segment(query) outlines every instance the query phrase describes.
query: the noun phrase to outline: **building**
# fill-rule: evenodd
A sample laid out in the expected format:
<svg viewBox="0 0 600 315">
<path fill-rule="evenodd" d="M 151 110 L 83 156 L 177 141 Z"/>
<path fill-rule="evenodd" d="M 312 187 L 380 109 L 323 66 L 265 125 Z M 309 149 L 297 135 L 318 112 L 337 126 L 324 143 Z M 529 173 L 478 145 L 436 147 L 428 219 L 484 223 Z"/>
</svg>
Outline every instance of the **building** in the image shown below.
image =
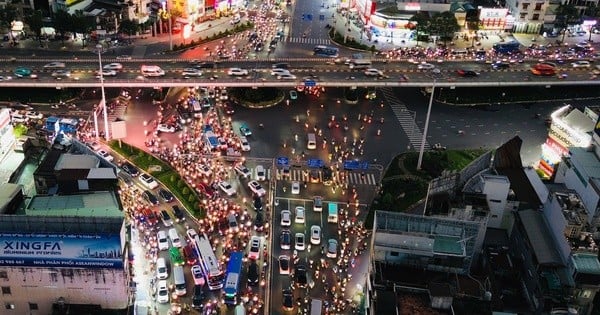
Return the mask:
<svg viewBox="0 0 600 315">
<path fill-rule="evenodd" d="M 518 33 L 522 33 L 539 34 L 544 27 L 546 16 L 550 3 L 548 0 L 527 0 L 523 1 L 511 0 L 506 0 L 506 7 L 510 13 L 511 16 L 514 21 L 512 31 Z M 553 17 L 551 22 L 555 21 Z"/>
<path fill-rule="evenodd" d="M 106 310 L 123 310 L 127 308 L 130 294 L 129 289 L 129 266 L 125 233 L 124 216 L 114 192 L 96 192 L 94 193 L 64 196 L 37 196 L 33 198 L 22 215 L 1 215 L 0 220 L 0 285 L 2 292 L 0 299 L 3 306 L 4 314 L 82 314 L 82 309 L 99 311 Z"/>
</svg>

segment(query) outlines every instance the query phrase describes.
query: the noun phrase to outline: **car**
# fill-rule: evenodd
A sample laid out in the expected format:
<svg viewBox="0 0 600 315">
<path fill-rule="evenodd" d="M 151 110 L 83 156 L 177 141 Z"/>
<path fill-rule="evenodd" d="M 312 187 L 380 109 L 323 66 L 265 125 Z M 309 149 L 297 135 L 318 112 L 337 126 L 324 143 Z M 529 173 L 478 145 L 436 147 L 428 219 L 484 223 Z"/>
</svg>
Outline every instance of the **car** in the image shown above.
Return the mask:
<svg viewBox="0 0 600 315">
<path fill-rule="evenodd" d="M 30 68 L 24 67 L 17 67 L 13 72 L 14 75 L 19 78 L 29 77 L 34 78 L 34 76 L 37 77 L 36 75 L 32 74 L 32 70 Z"/>
<path fill-rule="evenodd" d="M 248 258 L 252 260 L 257 260 L 260 256 L 262 241 L 261 243 L 261 238 L 258 236 L 252 236 L 252 237 L 250 241 L 250 247 L 248 255 Z"/>
<path fill-rule="evenodd" d="M 67 78 L 71 76 L 71 72 L 68 70 L 54 70 L 56 71 L 52 72 L 51 76 L 56 78 L 58 79 L 63 78 Z"/>
<path fill-rule="evenodd" d="M 323 206 L 323 198 L 320 196 L 314 196 L 313 199 L 313 211 L 318 212 L 322 212 Z"/>
<path fill-rule="evenodd" d="M 157 286 L 157 301 L 162 304 L 164 304 L 169 302 L 169 292 L 166 280 L 159 280 Z"/>
<path fill-rule="evenodd" d="M 159 204 L 159 200 L 158 199 L 151 191 L 147 190 L 146 190 L 142 193 L 142 197 L 150 204 L 153 205 L 157 205 Z"/>
<path fill-rule="evenodd" d="M 104 69 L 100 72 L 101 71 L 96 71 L 96 77 L 99 78 L 101 74 L 103 77 L 110 76 L 115 76 L 117 75 L 117 71 L 115 70 L 110 70 Z"/>
<path fill-rule="evenodd" d="M 112 162 L 115 158 L 107 152 L 103 150 L 99 150 L 95 152 L 104 159 L 109 162 Z"/>
<path fill-rule="evenodd" d="M 294 274 L 295 282 L 299 287 L 305 288 L 307 285 L 308 280 L 307 277 L 307 270 L 305 265 L 304 264 L 300 264 L 295 266 L 294 270 Z"/>
<path fill-rule="evenodd" d="M 115 58 L 118 60 L 130 60 L 133 58 L 129 55 L 120 55 Z"/>
<path fill-rule="evenodd" d="M 163 280 L 168 278 L 169 274 L 168 273 L 168 269 L 165 258 L 158 258 L 156 264 L 156 276 L 159 280 Z"/>
<path fill-rule="evenodd" d="M 191 241 L 195 240 L 196 236 L 198 236 L 197 232 L 192 228 L 186 230 L 186 236 L 187 236 L 189 241 Z"/>
<path fill-rule="evenodd" d="M 292 311 L 294 308 L 294 300 L 293 293 L 291 290 L 287 289 L 285 290 L 283 290 L 283 294 L 282 301 L 283 309 L 287 311 Z"/>
<path fill-rule="evenodd" d="M 295 223 L 297 223 L 301 224 L 305 223 L 305 208 L 301 206 L 297 206 L 295 209 L 295 220 L 294 218 Z"/>
<path fill-rule="evenodd" d="M 201 63 L 194 66 L 195 68 L 200 69 L 212 69 L 216 68 L 216 64 L 215 62 L 205 61 L 206 62 L 201 62 Z"/>
<path fill-rule="evenodd" d="M 311 232 L 311 238 L 310 240 L 311 244 L 315 245 L 319 245 L 321 242 L 321 230 L 320 226 L 314 225 L 312 225 L 310 230 Z"/>
<path fill-rule="evenodd" d="M 26 117 L 32 120 L 38 120 L 43 119 L 44 115 L 40 113 L 35 111 L 27 111 L 25 114 Z"/>
<path fill-rule="evenodd" d="M 290 74 L 290 71 L 286 69 L 280 68 L 276 68 L 272 69 L 271 72 L 270 72 L 272 76 L 277 76 L 286 74 Z"/>
<path fill-rule="evenodd" d="M 576 61 L 571 64 L 573 68 L 590 68 L 591 66 L 590 62 L 589 61 L 579 60 L 581 61 Z"/>
<path fill-rule="evenodd" d="M 251 177 L 251 172 L 246 166 L 242 164 L 239 164 L 234 167 L 235 172 L 237 173 L 244 178 L 248 178 Z"/>
<path fill-rule="evenodd" d="M 205 284 L 205 282 L 204 275 L 203 275 L 201 267 L 198 265 L 194 265 L 191 267 L 191 271 L 194 281 L 195 285 L 199 285 L 201 286 Z"/>
<path fill-rule="evenodd" d="M 294 194 L 300 194 L 300 183 L 297 181 L 293 181 L 291 187 L 291 193 Z"/>
<path fill-rule="evenodd" d="M 286 69 L 290 66 L 289 65 L 288 63 L 283 63 L 284 62 L 280 63 L 276 63 L 272 65 L 272 68 L 275 69 Z"/>
<path fill-rule="evenodd" d="M 282 74 L 277 76 L 278 79 L 285 80 L 294 80 L 298 78 L 294 75 L 290 73 L 286 73 L 288 74 Z"/>
<path fill-rule="evenodd" d="M 286 255 L 280 255 L 278 259 L 279 265 L 279 269 L 280 275 L 289 275 L 290 273 L 290 257 Z"/>
<path fill-rule="evenodd" d="M 153 210 L 145 208 L 142 212 L 148 224 L 152 227 L 156 226 L 158 224 L 159 220 L 158 216 L 156 214 Z"/>
<path fill-rule="evenodd" d="M 158 184 L 151 175 L 145 173 L 140 176 L 140 180 L 143 185 L 149 189 L 151 189 L 151 190 L 156 188 L 159 186 Z"/>
<path fill-rule="evenodd" d="M 205 165 L 201 165 L 199 168 L 199 173 L 206 177 L 210 177 L 212 174 L 212 170 L 209 166 Z"/>
<path fill-rule="evenodd" d="M 253 180 L 253 181 L 248 182 L 248 186 L 253 193 L 260 197 L 266 195 L 266 191 L 258 182 Z"/>
<path fill-rule="evenodd" d="M 457 72 L 458 76 L 466 77 L 475 77 L 479 75 L 479 73 L 473 70 L 461 69 L 457 70 Z"/>
<path fill-rule="evenodd" d="M 158 190 L 158 194 L 164 201 L 168 203 L 173 201 L 174 199 L 174 198 L 173 194 L 169 191 L 165 189 L 162 188 Z"/>
<path fill-rule="evenodd" d="M 48 69 L 61 69 L 66 67 L 65 63 L 63 62 L 51 62 L 44 65 L 43 68 Z"/>
<path fill-rule="evenodd" d="M 123 69 L 123 65 L 120 63 L 110 63 L 103 66 L 103 69 L 108 70 L 114 70 L 119 71 Z"/>
<path fill-rule="evenodd" d="M 256 177 L 255 177 L 257 181 L 265 181 L 266 179 L 266 175 L 265 168 L 261 165 L 257 165 L 255 169 Z"/>
<path fill-rule="evenodd" d="M 101 144 L 95 141 L 90 141 L 92 142 L 87 142 L 86 145 L 89 148 L 94 151 L 97 151 L 101 149 Z"/>
<path fill-rule="evenodd" d="M 429 63 L 423 62 L 422 62 L 417 65 L 417 69 L 422 70 L 431 70 L 435 68 L 435 65 Z"/>
<path fill-rule="evenodd" d="M 224 112 L 228 115 L 233 115 L 235 112 L 235 110 L 231 103 L 232 102 L 226 102 L 223 106 L 223 108 Z"/>
<path fill-rule="evenodd" d="M 220 181 L 218 185 L 221 190 L 228 196 L 232 196 L 236 194 L 236 190 L 232 187 L 230 183 L 226 181 Z"/>
<path fill-rule="evenodd" d="M 373 68 L 369 68 L 364 71 L 365 76 L 372 77 L 374 76 L 375 77 L 383 76 L 383 72 L 377 69 Z"/>
<path fill-rule="evenodd" d="M 168 227 L 173 226 L 173 222 L 171 217 L 167 211 L 165 210 L 161 210 L 160 212 L 160 216 L 163 223 L 165 227 Z"/>
<path fill-rule="evenodd" d="M 182 76 L 186 77 L 190 77 L 194 76 L 199 77 L 197 76 L 202 76 L 202 71 L 198 69 L 194 68 L 184 68 L 182 72 Z"/>
<path fill-rule="evenodd" d="M 263 205 L 261 198 L 258 196 L 254 196 L 253 201 L 253 205 L 255 210 L 258 211 L 262 211 Z"/>
<path fill-rule="evenodd" d="M 181 222 L 186 220 L 185 215 L 183 211 L 179 206 L 175 205 L 173 205 L 172 208 L 174 215 L 176 219 L 176 222 Z"/>
<path fill-rule="evenodd" d="M 291 174 L 291 171 L 289 165 L 285 165 L 284 167 L 283 165 L 282 172 L 282 177 L 285 177 L 290 178 Z"/>
<path fill-rule="evenodd" d="M 253 261 L 249 264 L 247 273 L 248 283 L 249 286 L 256 286 L 259 284 L 260 276 L 260 270 L 258 264 L 255 262 L 257 261 Z"/>
<path fill-rule="evenodd" d="M 281 226 L 283 227 L 287 227 L 291 226 L 291 212 L 288 210 L 282 210 L 281 213 Z"/>
<path fill-rule="evenodd" d="M 327 251 L 326 256 L 330 258 L 337 258 L 337 252 L 338 244 L 337 240 L 333 239 L 329 239 L 327 245 Z"/>
<path fill-rule="evenodd" d="M 496 62 L 491 65 L 494 70 L 508 69 L 510 66 L 510 64 L 505 62 Z"/>
<path fill-rule="evenodd" d="M 176 131 L 175 127 L 165 124 L 158 124 L 157 127 L 157 131 L 158 131 L 166 133 L 175 133 Z"/>
<path fill-rule="evenodd" d="M 287 250 L 291 249 L 291 232 L 288 230 L 282 230 L 280 236 L 280 248 L 283 250 Z"/>
<path fill-rule="evenodd" d="M 304 233 L 296 233 L 295 236 L 295 242 L 294 246 L 295 250 L 300 251 L 304 251 L 306 247 L 305 238 L 305 237 Z"/>
<path fill-rule="evenodd" d="M 202 285 L 195 285 L 194 287 L 192 299 L 192 305 L 191 303 L 192 308 L 196 309 L 197 310 L 202 310 L 203 308 L 203 302 L 205 297 Z"/>
<path fill-rule="evenodd" d="M 250 136 L 252 135 L 252 131 L 250 129 L 247 125 L 242 125 L 239 129 L 242 136 Z"/>
<path fill-rule="evenodd" d="M 296 91 L 294 90 L 290 90 L 289 92 L 289 96 L 291 100 L 295 100 L 297 99 L 297 95 L 298 95 Z"/>
<path fill-rule="evenodd" d="M 139 170 L 129 162 L 126 162 L 122 164 L 121 169 L 126 173 L 133 177 L 135 177 L 139 175 Z"/>
<path fill-rule="evenodd" d="M 167 235 L 165 231 L 160 230 L 159 232 L 158 230 L 157 236 L 158 246 L 159 250 L 168 250 L 169 248 L 169 243 Z"/>
<path fill-rule="evenodd" d="M 320 181 L 320 173 L 316 170 L 311 170 L 309 174 L 309 178 L 311 183 L 319 183 Z"/>
<path fill-rule="evenodd" d="M 230 76 L 247 76 L 248 74 L 248 70 L 243 69 L 239 68 L 230 68 L 227 73 Z"/>
</svg>

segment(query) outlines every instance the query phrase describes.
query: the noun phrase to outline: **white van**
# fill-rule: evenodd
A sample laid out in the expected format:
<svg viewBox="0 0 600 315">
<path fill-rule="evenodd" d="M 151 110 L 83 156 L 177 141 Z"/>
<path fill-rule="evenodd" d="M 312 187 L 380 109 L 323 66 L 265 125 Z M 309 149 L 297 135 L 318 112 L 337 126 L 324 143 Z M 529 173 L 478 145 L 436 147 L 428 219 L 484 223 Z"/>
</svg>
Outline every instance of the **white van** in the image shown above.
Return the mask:
<svg viewBox="0 0 600 315">
<path fill-rule="evenodd" d="M 165 71 L 160 68 L 159 66 L 153 65 L 142 65 L 141 68 L 141 72 L 144 77 L 158 77 L 163 76 L 165 75 Z"/>
<path fill-rule="evenodd" d="M 312 150 L 316 149 L 316 137 L 314 133 L 309 133 L 307 136 L 307 149 Z"/>
<path fill-rule="evenodd" d="M 352 60 L 349 64 L 349 68 L 352 69 L 364 69 L 371 68 L 372 63 L 371 62 L 370 60 L 366 59 L 355 59 L 357 60 Z"/>
<path fill-rule="evenodd" d="M 175 266 L 173 269 L 175 288 L 175 293 L 180 296 L 182 296 L 186 294 L 186 285 L 183 267 L 181 266 Z"/>
<path fill-rule="evenodd" d="M 18 113 L 13 113 L 15 114 L 11 114 L 11 121 L 13 124 L 16 123 L 24 123 L 28 121 L 27 115 L 26 117 L 25 115 Z"/>
<path fill-rule="evenodd" d="M 159 280 L 163 280 L 168 278 L 169 274 L 168 273 L 168 267 L 167 267 L 165 258 L 161 258 L 163 257 L 159 258 L 158 257 L 156 264 L 156 269 L 157 275 L 156 275 Z"/>
<path fill-rule="evenodd" d="M 168 232 L 169 238 L 170 239 L 173 246 L 181 249 L 182 245 L 181 239 L 177 232 L 175 228 L 171 228 Z"/>
</svg>

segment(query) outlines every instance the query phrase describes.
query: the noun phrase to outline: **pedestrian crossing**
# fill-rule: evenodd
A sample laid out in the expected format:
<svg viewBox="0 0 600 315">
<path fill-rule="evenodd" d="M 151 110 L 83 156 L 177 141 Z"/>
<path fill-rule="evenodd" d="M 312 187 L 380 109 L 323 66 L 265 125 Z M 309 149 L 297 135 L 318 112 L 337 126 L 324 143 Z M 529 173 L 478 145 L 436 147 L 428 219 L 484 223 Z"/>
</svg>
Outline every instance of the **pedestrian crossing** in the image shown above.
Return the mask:
<svg viewBox="0 0 600 315">
<path fill-rule="evenodd" d="M 287 40 L 290 43 L 300 43 L 304 44 L 323 45 L 328 45 L 332 44 L 330 39 L 320 38 L 314 38 L 294 37 L 288 37 Z"/>
<path fill-rule="evenodd" d="M 408 109 L 394 94 L 392 88 L 387 87 L 380 89 L 392 109 L 393 112 L 397 119 L 400 123 L 402 128 L 407 136 L 413 149 L 420 149 L 423 134 L 416 122 L 416 113 Z M 430 150 L 431 148 L 428 142 L 425 140 L 425 150 Z"/>
<path fill-rule="evenodd" d="M 113 122 L 123 118 L 126 112 L 127 106 L 127 101 L 122 101 L 119 97 L 119 101 L 113 104 L 111 109 L 110 105 L 109 104 L 108 117 L 108 121 L 109 121 Z"/>
<path fill-rule="evenodd" d="M 369 185 L 374 186 L 378 185 L 377 179 L 375 175 L 376 174 L 364 172 L 365 173 L 358 172 L 345 171 L 341 172 L 334 172 L 333 177 L 333 182 L 342 185 L 348 184 L 351 185 Z M 314 172 L 319 183 L 323 183 L 323 175 L 321 170 L 298 169 L 290 168 L 289 174 L 284 174 L 283 169 L 276 169 L 275 176 L 275 180 L 286 180 L 304 182 L 311 182 L 311 172 Z M 266 176 L 266 180 L 270 180 L 273 176 L 272 169 L 265 169 Z M 255 168 L 249 167 L 252 174 L 256 174 Z"/>
</svg>

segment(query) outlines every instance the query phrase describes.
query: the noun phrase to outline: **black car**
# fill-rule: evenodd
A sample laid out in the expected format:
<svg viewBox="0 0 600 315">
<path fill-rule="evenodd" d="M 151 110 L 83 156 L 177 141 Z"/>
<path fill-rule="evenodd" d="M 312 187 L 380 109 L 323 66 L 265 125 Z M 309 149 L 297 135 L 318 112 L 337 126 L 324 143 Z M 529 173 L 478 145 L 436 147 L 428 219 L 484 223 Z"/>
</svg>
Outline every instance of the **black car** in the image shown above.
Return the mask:
<svg viewBox="0 0 600 315">
<path fill-rule="evenodd" d="M 139 175 L 139 170 L 129 162 L 125 162 L 121 167 L 123 171 L 132 176 L 133 177 L 135 177 Z"/>
<path fill-rule="evenodd" d="M 264 220 L 262 212 L 257 212 L 254 222 L 254 226 L 257 231 L 262 231 L 264 227 Z"/>
<path fill-rule="evenodd" d="M 145 190 L 142 194 L 143 198 L 149 203 L 153 205 L 157 205 L 159 204 L 159 200 L 158 199 L 151 191 L 147 190 Z"/>
<path fill-rule="evenodd" d="M 326 185 L 331 185 L 333 177 L 333 173 L 330 167 L 325 166 L 322 170 L 322 175 L 323 183 Z"/>
<path fill-rule="evenodd" d="M 470 70 L 461 69 L 457 71 L 458 75 L 465 77 L 475 77 L 479 75 L 480 74 L 472 70 Z"/>
<path fill-rule="evenodd" d="M 287 289 L 283 291 L 283 297 L 282 301 L 283 307 L 285 310 L 292 310 L 294 306 L 293 303 L 293 294 L 291 290 Z"/>
<path fill-rule="evenodd" d="M 290 249 L 291 247 L 291 235 L 290 231 L 286 230 L 282 230 L 280 237 L 280 248 L 285 250 L 286 249 Z"/>
<path fill-rule="evenodd" d="M 198 285 L 194 285 L 194 291 L 192 299 L 192 307 L 197 310 L 202 310 L 204 306 L 203 304 L 204 296 L 204 292 L 202 286 Z"/>
<path fill-rule="evenodd" d="M 254 261 L 252 261 L 248 268 L 247 279 L 248 277 L 248 285 L 253 286 L 257 286 L 259 282 L 260 275 L 259 272 L 260 272 L 258 264 Z"/>
<path fill-rule="evenodd" d="M 262 211 L 263 207 L 262 201 L 261 198 L 255 195 L 254 197 L 253 204 L 255 210 L 258 211 Z"/>
<path fill-rule="evenodd" d="M 184 221 L 186 220 L 184 213 L 180 207 L 176 205 L 175 204 L 172 208 L 174 214 L 177 222 Z"/>
<path fill-rule="evenodd" d="M 275 69 L 287 69 L 289 68 L 289 64 L 287 63 L 276 63 L 272 65 L 272 68 Z"/>
<path fill-rule="evenodd" d="M 194 67 L 194 68 L 201 69 L 212 69 L 216 68 L 216 63 L 212 62 L 203 62 L 195 66 Z"/>
<path fill-rule="evenodd" d="M 233 115 L 235 112 L 235 110 L 233 106 L 233 103 L 229 101 L 228 101 L 224 103 L 224 112 L 228 115 Z"/>
<path fill-rule="evenodd" d="M 501 62 L 497 62 L 492 64 L 492 68 L 496 70 L 503 69 L 507 69 L 511 66 L 510 65 L 509 63 Z"/>
<path fill-rule="evenodd" d="M 174 196 L 168 190 L 161 188 L 160 190 L 159 188 L 158 195 L 166 202 L 171 202 L 174 200 Z"/>
<path fill-rule="evenodd" d="M 307 285 L 307 273 L 306 266 L 302 264 L 300 264 L 295 266 L 295 270 L 294 275 L 296 284 L 300 287 L 305 288 Z"/>
</svg>

